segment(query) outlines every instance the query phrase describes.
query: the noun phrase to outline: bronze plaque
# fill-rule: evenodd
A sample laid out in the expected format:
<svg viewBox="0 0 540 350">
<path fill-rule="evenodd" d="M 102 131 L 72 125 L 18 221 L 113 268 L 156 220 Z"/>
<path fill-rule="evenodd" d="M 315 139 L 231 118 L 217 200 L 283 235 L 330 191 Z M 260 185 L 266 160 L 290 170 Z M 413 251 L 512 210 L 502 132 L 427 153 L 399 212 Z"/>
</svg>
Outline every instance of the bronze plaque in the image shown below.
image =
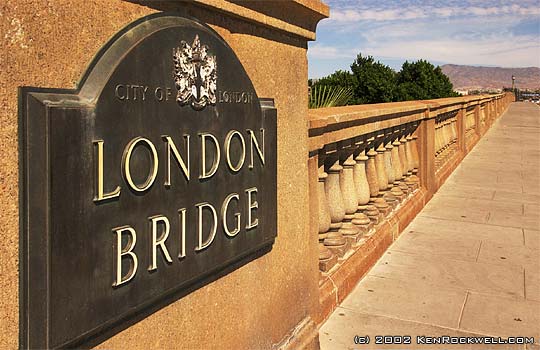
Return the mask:
<svg viewBox="0 0 540 350">
<path fill-rule="evenodd" d="M 143 18 L 121 31 L 97 54 L 76 90 L 67 90 L 20 87 L 20 259 L 21 347 L 42 348 L 89 347 L 188 293 L 269 251 L 277 234 L 276 141 L 276 111 L 270 99 L 259 99 L 249 78 L 235 54 L 220 36 L 209 27 L 194 20 L 170 14 L 159 14 Z"/>
</svg>

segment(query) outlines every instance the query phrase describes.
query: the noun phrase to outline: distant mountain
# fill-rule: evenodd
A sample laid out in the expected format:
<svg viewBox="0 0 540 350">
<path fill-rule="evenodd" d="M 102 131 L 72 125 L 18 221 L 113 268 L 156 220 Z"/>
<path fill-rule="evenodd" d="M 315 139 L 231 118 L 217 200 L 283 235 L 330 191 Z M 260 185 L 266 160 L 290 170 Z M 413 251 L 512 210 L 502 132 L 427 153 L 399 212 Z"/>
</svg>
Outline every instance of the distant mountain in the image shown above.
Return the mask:
<svg viewBox="0 0 540 350">
<path fill-rule="evenodd" d="M 512 74 L 515 78 L 515 84 L 517 88 L 524 89 L 540 89 L 540 68 L 536 67 L 518 68 L 482 67 L 448 64 L 441 66 L 442 70 L 450 79 L 455 89 L 496 88 L 511 87 L 512 83 Z"/>
</svg>

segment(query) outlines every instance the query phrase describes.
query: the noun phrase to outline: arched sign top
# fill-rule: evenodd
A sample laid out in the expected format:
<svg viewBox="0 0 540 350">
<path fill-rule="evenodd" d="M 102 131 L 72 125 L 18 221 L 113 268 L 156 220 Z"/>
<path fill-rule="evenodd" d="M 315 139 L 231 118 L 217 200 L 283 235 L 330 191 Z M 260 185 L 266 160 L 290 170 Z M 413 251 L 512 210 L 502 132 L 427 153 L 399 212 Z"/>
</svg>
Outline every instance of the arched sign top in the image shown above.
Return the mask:
<svg viewBox="0 0 540 350">
<path fill-rule="evenodd" d="M 165 305 L 269 251 L 277 234 L 277 113 L 272 101 L 259 99 L 249 77 L 231 48 L 211 28 L 192 19 L 168 14 L 147 16 L 131 24 L 114 36 L 99 52 L 81 80 L 79 90 L 66 90 L 25 87 L 20 89 L 20 192 L 21 310 L 21 346 L 33 348 L 86 347 L 96 343 Z"/>
<path fill-rule="evenodd" d="M 144 17 L 130 24 L 112 37 L 95 56 L 79 83 L 80 91 L 79 96 L 90 101 L 98 97 L 100 93 L 120 63 L 137 57 L 129 57 L 133 51 L 146 41 L 163 41 L 159 44 L 161 49 L 171 48 L 165 52 L 154 51 L 154 57 L 148 57 L 147 63 L 171 69 L 170 64 L 175 64 L 175 58 L 178 58 L 181 72 L 190 68 L 185 65 L 196 65 L 200 68 L 207 69 L 218 61 L 227 82 L 252 86 L 250 90 L 254 92 L 253 86 L 242 65 L 229 45 L 211 28 L 195 19 L 169 14 L 160 13 Z M 228 80 L 227 72 L 234 74 L 235 80 Z M 231 86 L 224 85 L 224 90 L 231 90 Z M 197 72 L 190 70 L 190 75 Z M 201 62 L 192 63 L 198 59 Z"/>
</svg>

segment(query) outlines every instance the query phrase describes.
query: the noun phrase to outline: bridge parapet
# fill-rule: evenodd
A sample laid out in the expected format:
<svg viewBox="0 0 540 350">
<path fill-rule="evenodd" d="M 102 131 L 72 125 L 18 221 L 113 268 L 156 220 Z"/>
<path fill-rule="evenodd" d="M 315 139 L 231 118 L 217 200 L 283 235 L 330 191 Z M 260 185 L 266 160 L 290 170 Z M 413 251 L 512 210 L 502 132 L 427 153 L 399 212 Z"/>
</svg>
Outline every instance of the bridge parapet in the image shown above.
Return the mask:
<svg viewBox="0 0 540 350">
<path fill-rule="evenodd" d="M 386 249 L 424 206 L 466 155 L 514 99 L 514 94 L 508 94 L 469 96 L 421 101 L 414 101 L 313 109 L 308 112 L 309 162 L 311 217 L 311 231 L 319 240 L 320 300 L 319 322 L 323 321 L 348 294 L 356 283 L 378 259 Z"/>
</svg>

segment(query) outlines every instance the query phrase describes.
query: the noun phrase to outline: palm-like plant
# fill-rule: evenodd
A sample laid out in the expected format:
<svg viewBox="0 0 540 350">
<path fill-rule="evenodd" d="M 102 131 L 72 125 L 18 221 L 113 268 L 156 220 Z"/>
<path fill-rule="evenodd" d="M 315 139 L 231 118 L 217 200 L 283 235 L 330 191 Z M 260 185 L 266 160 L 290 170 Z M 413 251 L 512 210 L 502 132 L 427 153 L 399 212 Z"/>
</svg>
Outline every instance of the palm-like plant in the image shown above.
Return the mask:
<svg viewBox="0 0 540 350">
<path fill-rule="evenodd" d="M 309 108 L 318 108 L 340 106 L 346 105 L 352 97 L 353 93 L 351 88 L 338 86 L 314 85 L 316 86 L 311 87 L 309 97 Z"/>
</svg>

